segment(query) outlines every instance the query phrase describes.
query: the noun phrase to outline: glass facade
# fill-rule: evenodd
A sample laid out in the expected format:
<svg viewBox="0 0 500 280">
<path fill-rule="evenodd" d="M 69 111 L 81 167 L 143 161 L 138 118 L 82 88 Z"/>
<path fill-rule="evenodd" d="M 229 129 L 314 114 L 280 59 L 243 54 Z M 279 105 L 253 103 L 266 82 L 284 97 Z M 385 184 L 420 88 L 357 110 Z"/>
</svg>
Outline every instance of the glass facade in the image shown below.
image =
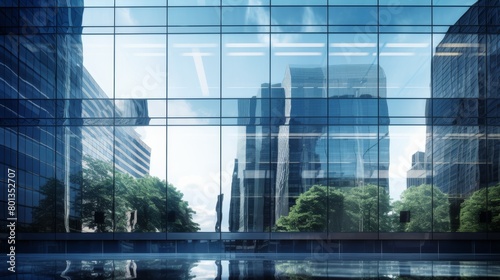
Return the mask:
<svg viewBox="0 0 500 280">
<path fill-rule="evenodd" d="M 139 1 L 117 0 L 44 0 L 24 1 L 10 0 L 0 2 L 0 180 L 5 187 L 0 194 L 0 225 L 3 236 L 8 234 L 6 226 L 15 218 L 18 239 L 45 241 L 43 251 L 60 250 L 59 242 L 106 241 L 126 249 L 131 240 L 144 240 L 150 247 L 168 251 L 172 243 L 186 251 L 248 250 L 273 251 L 310 251 L 314 242 L 334 241 L 335 246 L 371 247 L 362 242 L 398 242 L 463 240 L 485 242 L 500 240 L 500 35 L 500 1 L 486 0 L 395 0 L 316 0 L 312 1 L 250 0 L 143 0 Z M 10 192 L 11 175 L 15 177 L 15 191 Z M 15 212 L 6 211 L 15 203 Z"/>
</svg>

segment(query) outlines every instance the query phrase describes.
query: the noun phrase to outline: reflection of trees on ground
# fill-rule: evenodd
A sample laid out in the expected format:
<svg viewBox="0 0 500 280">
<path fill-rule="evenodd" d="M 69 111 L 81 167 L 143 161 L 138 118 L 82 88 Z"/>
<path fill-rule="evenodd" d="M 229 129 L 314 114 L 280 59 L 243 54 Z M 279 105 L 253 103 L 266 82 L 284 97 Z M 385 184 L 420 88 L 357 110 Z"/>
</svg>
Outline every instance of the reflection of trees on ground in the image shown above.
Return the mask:
<svg viewBox="0 0 500 280">
<path fill-rule="evenodd" d="M 148 176 L 141 178 L 135 178 L 129 175 L 117 171 L 113 172 L 112 164 L 92 158 L 86 158 L 85 165 L 82 172 L 71 177 L 72 184 L 80 186 L 78 190 L 72 189 L 75 200 L 79 202 L 71 205 L 74 214 L 81 213 L 81 216 L 73 215 L 71 224 L 74 231 L 117 232 L 164 232 L 168 231 L 183 232 L 197 232 L 200 226 L 191 219 L 195 213 L 183 199 L 183 194 L 172 185 L 156 177 Z M 37 232 L 65 232 L 63 216 L 64 208 L 64 184 L 56 179 L 51 179 L 39 189 L 44 197 L 40 202 L 40 207 L 34 210 L 33 230 Z M 95 217 L 96 210 L 104 214 L 104 222 L 99 222 Z"/>
<path fill-rule="evenodd" d="M 93 261 L 87 260 L 67 260 L 64 265 L 57 266 L 63 271 L 58 272 L 61 278 L 72 279 L 173 279 L 188 280 L 196 277 L 190 272 L 196 265 L 196 261 L 188 260 L 154 260 L 97 260 Z"/>
</svg>

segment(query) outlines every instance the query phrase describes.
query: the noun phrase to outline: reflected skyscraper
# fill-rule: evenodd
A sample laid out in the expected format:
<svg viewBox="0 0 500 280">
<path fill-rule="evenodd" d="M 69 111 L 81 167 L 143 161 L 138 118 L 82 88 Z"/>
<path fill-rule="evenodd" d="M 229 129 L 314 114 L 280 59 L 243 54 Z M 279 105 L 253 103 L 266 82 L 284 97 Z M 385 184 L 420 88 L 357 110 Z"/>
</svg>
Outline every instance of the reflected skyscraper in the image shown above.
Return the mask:
<svg viewBox="0 0 500 280">
<path fill-rule="evenodd" d="M 388 133 L 388 120 L 382 125 L 376 125 L 379 113 L 387 115 L 387 106 L 384 98 L 379 102 L 378 96 L 385 97 L 385 92 L 378 92 L 377 84 L 382 83 L 381 88 L 385 87 L 385 77 L 382 69 L 372 65 L 332 65 L 327 69 L 323 67 L 287 67 L 283 81 L 280 85 L 263 85 L 259 98 L 241 99 L 238 104 L 239 120 L 240 129 L 244 130 L 238 143 L 238 157 L 235 161 L 235 170 L 233 175 L 229 225 L 231 231 L 258 231 L 267 230 L 282 216 L 286 216 L 300 194 L 305 192 L 314 185 L 326 185 L 334 187 L 352 187 L 367 184 L 374 184 L 388 189 L 389 146 Z M 351 125 L 330 122 L 327 117 L 329 114 L 339 120 L 349 119 Z M 327 97 L 326 82 L 328 76 L 331 90 L 328 106 L 322 98 Z M 267 119 L 271 120 L 268 125 L 264 125 Z M 269 212 L 275 216 L 265 215 Z M 268 91 L 272 91 L 269 99 Z"/>
<path fill-rule="evenodd" d="M 497 61 L 499 53 L 498 46 L 499 36 L 474 33 L 470 33 L 463 27 L 467 25 L 484 25 L 486 20 L 489 24 L 496 25 L 500 24 L 497 9 L 486 9 L 487 1 L 478 1 L 475 5 L 471 6 L 454 25 L 450 27 L 443 39 L 438 44 L 432 61 L 433 69 L 433 80 L 432 89 L 433 99 L 428 101 L 427 108 L 428 123 L 427 130 L 429 134 L 433 133 L 434 137 L 428 139 L 426 146 L 426 162 L 434 162 L 432 180 L 433 184 L 454 198 L 465 198 L 477 189 L 495 184 L 500 180 L 493 170 L 498 170 L 498 141 L 494 138 L 488 139 L 487 134 L 494 132 L 488 130 L 488 117 L 492 122 L 498 114 L 495 98 L 499 98 L 497 81 L 500 69 L 490 62 L 487 76 L 487 61 Z"/>
<path fill-rule="evenodd" d="M 22 231 L 30 231 L 30 227 L 34 220 L 33 213 L 47 194 L 41 187 L 50 185 L 55 178 L 64 188 L 60 196 L 51 198 L 62 202 L 60 212 L 58 230 L 69 231 L 82 231 L 80 205 L 81 181 L 73 179 L 85 168 L 85 158 L 89 157 L 107 162 L 114 157 L 114 166 L 117 171 L 136 177 L 149 175 L 151 150 L 140 138 L 139 134 L 125 126 L 117 126 L 113 128 L 114 118 L 119 117 L 128 121 L 123 125 L 149 125 L 147 101 L 143 99 L 127 100 L 119 108 L 100 87 L 83 65 L 83 45 L 81 36 L 82 28 L 83 1 L 71 1 L 72 8 L 62 4 L 58 7 L 40 8 L 23 9 L 24 17 L 1 17 L 0 26 L 29 26 L 33 36 L 16 36 L 14 32 L 8 36 L 1 36 L 0 55 L 1 83 L 3 101 L 0 102 L 0 110 L 3 111 L 2 120 L 0 147 L 3 157 L 1 164 L 17 168 L 19 180 L 18 223 Z M 44 34 L 45 27 L 55 25 L 56 20 L 60 26 L 57 34 Z M 41 22 L 30 22 L 34 14 L 43 14 L 46 18 L 45 26 L 40 26 Z M 55 189 L 60 187 L 54 183 Z"/>
<path fill-rule="evenodd" d="M 235 162 L 231 186 L 231 195 L 229 221 L 229 230 L 233 232 L 242 231 L 262 231 L 269 230 L 273 223 L 272 211 L 274 187 L 278 157 L 276 148 L 278 142 L 277 138 L 279 127 L 284 121 L 283 112 L 284 108 L 283 104 L 284 90 L 277 85 L 262 84 L 258 98 L 242 99 L 238 100 L 238 124 L 242 132 L 238 141 L 238 157 Z"/>
</svg>

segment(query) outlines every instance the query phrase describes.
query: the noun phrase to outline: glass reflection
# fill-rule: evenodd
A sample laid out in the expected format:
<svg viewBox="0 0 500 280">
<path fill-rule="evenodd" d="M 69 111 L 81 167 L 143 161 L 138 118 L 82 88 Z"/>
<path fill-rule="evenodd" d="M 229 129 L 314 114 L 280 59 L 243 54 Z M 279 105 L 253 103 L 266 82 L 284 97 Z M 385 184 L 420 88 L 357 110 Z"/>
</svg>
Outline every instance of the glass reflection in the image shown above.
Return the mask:
<svg viewBox="0 0 500 280">
<path fill-rule="evenodd" d="M 166 98 L 167 67 L 166 64 L 166 35 L 120 35 L 115 37 L 115 50 L 116 54 L 115 79 L 120 83 L 116 82 L 116 88 L 115 97 L 120 98 Z"/>
<path fill-rule="evenodd" d="M 167 159 L 167 178 L 169 183 L 173 184 L 178 191 L 175 195 L 187 201 L 192 209 L 190 214 L 195 224 L 190 231 L 214 232 L 216 230 L 217 216 L 217 211 L 220 211 L 217 203 L 220 192 L 220 128 L 211 126 L 169 126 L 167 133 L 168 156 Z M 177 213 L 173 212 L 169 213 L 167 226 L 173 231 L 188 231 L 178 229 L 177 224 L 183 225 L 184 221 L 177 218 L 183 213 Z"/>
<path fill-rule="evenodd" d="M 219 71 L 220 67 L 220 39 L 219 35 L 204 35 L 171 35 L 169 38 L 169 44 L 168 65 L 169 69 L 168 82 L 168 98 L 220 98 L 220 75 Z"/>
<path fill-rule="evenodd" d="M 499 276 L 499 263 L 495 261 L 443 261 L 365 260 L 307 260 L 287 259 L 283 260 L 271 259 L 267 260 L 223 259 L 208 260 L 198 259 L 173 259 L 169 258 L 147 259 L 138 257 L 131 259 L 77 259 L 48 261 L 44 260 L 31 260 L 29 265 L 24 262 L 20 264 L 18 273 L 27 277 L 43 276 L 48 279 L 64 278 L 79 279 L 138 279 L 143 278 L 160 279 L 286 279 L 432 279 L 491 279 Z"/>
</svg>

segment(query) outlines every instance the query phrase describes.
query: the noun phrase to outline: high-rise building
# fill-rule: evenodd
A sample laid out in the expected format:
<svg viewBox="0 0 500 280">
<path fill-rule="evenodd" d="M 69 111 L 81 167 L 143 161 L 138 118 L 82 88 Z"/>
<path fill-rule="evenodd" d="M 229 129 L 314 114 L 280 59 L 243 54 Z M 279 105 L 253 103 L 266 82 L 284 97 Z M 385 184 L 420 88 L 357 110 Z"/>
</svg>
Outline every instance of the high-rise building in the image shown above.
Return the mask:
<svg viewBox="0 0 500 280">
<path fill-rule="evenodd" d="M 496 113 L 495 107 L 498 88 L 493 80 L 499 75 L 498 69 L 490 64 L 487 70 L 487 61 L 495 61 L 498 56 L 498 50 L 497 45 L 498 37 L 485 34 L 468 32 L 463 26 L 489 24 L 496 25 L 500 23 L 495 15 L 496 9 L 487 9 L 488 1 L 478 1 L 467 10 L 454 25 L 449 28 L 444 37 L 437 45 L 432 61 L 433 70 L 432 97 L 427 103 L 427 130 L 428 134 L 432 133 L 433 137 L 427 139 L 426 148 L 426 163 L 434 162 L 432 170 L 432 183 L 444 192 L 454 197 L 464 198 L 480 188 L 497 184 L 498 178 L 492 172 L 498 164 L 497 140 L 487 136 L 495 134 L 493 127 L 487 127 Z"/>
<path fill-rule="evenodd" d="M 382 69 L 371 65 L 335 65 L 327 68 L 317 67 L 288 67 L 281 85 L 273 85 L 270 90 L 268 84 L 263 84 L 259 98 L 240 99 L 238 103 L 239 116 L 244 123 L 239 123 L 242 132 L 235 167 L 239 171 L 233 175 L 232 188 L 232 201 L 230 211 L 230 231 L 262 231 L 271 227 L 282 216 L 286 216 L 300 194 L 305 192 L 314 185 L 328 185 L 334 187 L 352 187 L 367 184 L 373 184 L 388 189 L 389 145 L 387 126 L 371 126 L 361 121 L 356 125 L 326 125 L 328 113 L 339 118 L 368 117 L 376 117 L 380 110 L 387 113 L 387 104 L 382 101 L 378 102 L 378 94 L 385 98 L 385 93 L 379 93 L 377 87 L 379 74 L 385 80 Z M 327 96 L 325 84 L 327 76 L 333 89 L 329 95 L 329 105 L 325 104 L 323 98 Z M 271 124 L 259 126 L 259 120 L 266 120 L 270 111 Z M 265 215 L 274 207 L 274 218 Z M 252 137 L 264 134 L 263 138 Z M 254 131 L 261 128 L 262 132 Z M 268 95 L 269 89 L 273 94 Z"/>
<path fill-rule="evenodd" d="M 312 252 L 320 239 L 318 252 L 393 252 L 402 248 L 409 252 L 446 252 L 468 243 L 461 252 L 498 252 L 498 209 L 494 195 L 500 182 L 500 82 L 499 36 L 500 0 L 414 0 L 410 1 L 282 0 L 137 1 L 121 0 L 4 0 L 0 2 L 0 183 L 9 186 L 5 170 L 16 170 L 17 237 L 25 252 L 131 251 L 136 252 L 220 252 L 226 250 L 269 252 Z M 0 238 L 6 237 L 8 194 L 0 191 Z M 232 269 L 243 275 L 251 275 L 233 265 Z"/>
<path fill-rule="evenodd" d="M 20 227 L 23 231 L 31 231 L 35 222 L 34 211 L 47 196 L 47 186 L 51 185 L 55 188 L 64 187 L 59 198 L 52 198 L 61 201 L 61 213 L 57 230 L 66 231 L 82 231 L 81 216 L 81 181 L 73 179 L 84 170 L 86 157 L 104 161 L 114 166 L 117 171 L 129 174 L 135 177 L 142 177 L 149 174 L 151 149 L 141 140 L 140 135 L 124 126 L 113 127 L 114 117 L 125 117 L 128 125 L 148 125 L 149 121 L 147 101 L 143 99 L 128 100 L 119 109 L 114 103 L 100 87 L 83 65 L 81 32 L 82 26 L 83 1 L 72 1 L 73 8 L 64 6 L 58 7 L 22 9 L 23 16 L 19 18 L 2 17 L 1 23 L 2 27 L 22 25 L 29 26 L 33 36 L 19 36 L 12 34 L 2 37 L 1 51 L 3 55 L 0 62 L 2 70 L 2 101 L 0 106 L 3 113 L 3 125 L 0 129 L 3 136 L 0 145 L 4 157 L 3 165 L 17 167 L 19 179 L 18 216 Z M 30 19 L 42 13 L 45 17 L 47 26 L 61 25 L 59 36 L 48 34 L 38 21 L 34 22 Z"/>
</svg>

